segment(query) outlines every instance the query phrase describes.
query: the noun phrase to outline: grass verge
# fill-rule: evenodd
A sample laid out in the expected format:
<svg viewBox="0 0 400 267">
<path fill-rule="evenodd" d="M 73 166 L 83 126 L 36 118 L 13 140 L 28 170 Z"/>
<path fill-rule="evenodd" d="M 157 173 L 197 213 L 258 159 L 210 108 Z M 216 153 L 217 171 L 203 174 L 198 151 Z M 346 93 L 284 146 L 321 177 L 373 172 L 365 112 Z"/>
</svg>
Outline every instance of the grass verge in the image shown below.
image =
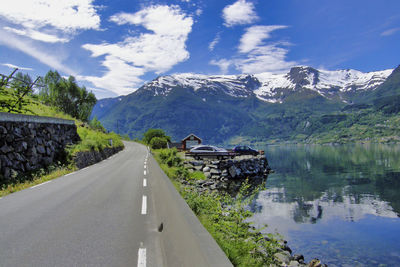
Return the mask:
<svg viewBox="0 0 400 267">
<path fill-rule="evenodd" d="M 76 171 L 76 167 L 72 166 L 61 166 L 57 167 L 51 167 L 46 171 L 42 169 L 34 174 L 31 179 L 27 180 L 20 179 L 19 181 L 13 183 L 7 184 L 3 184 L 0 190 L 0 197 L 3 197 L 9 194 L 28 188 L 65 175 L 70 173 Z"/>
<path fill-rule="evenodd" d="M 250 203 L 256 196 L 257 190 L 250 191 L 250 185 L 245 182 L 236 196 L 234 197 L 222 192 L 213 192 L 207 191 L 199 192 L 196 187 L 196 181 L 205 179 L 203 172 L 196 172 L 190 173 L 183 165 L 183 160 L 179 156 L 176 149 L 161 149 L 152 151 L 160 166 L 171 180 L 174 185 L 190 207 L 197 216 L 199 220 L 220 246 L 234 266 L 267 266 L 276 262 L 273 256 L 281 247 L 278 235 L 269 235 L 265 237 L 260 233 L 261 229 L 255 229 L 247 219 L 254 214 L 247 208 Z"/>
</svg>

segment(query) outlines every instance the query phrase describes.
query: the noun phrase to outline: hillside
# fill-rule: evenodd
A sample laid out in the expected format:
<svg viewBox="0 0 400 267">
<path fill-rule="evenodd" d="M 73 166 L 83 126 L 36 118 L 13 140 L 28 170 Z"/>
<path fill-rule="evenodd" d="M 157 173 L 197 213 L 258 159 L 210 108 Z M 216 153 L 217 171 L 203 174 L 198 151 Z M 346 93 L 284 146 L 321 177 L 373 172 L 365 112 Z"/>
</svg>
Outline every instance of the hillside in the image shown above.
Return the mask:
<svg viewBox="0 0 400 267">
<path fill-rule="evenodd" d="M 400 69 L 364 73 L 352 70 L 326 71 L 305 67 L 294 67 L 286 74 L 272 74 L 209 76 L 190 74 L 181 74 L 159 77 L 143 86 L 133 93 L 116 98 L 99 100 L 93 110 L 92 117 L 96 115 L 106 128 L 139 139 L 147 128 L 163 128 L 177 141 L 192 132 L 200 136 L 208 143 L 243 143 L 308 142 L 316 143 L 360 141 L 365 140 L 386 141 L 397 141 L 396 136 L 398 117 L 396 108 L 400 97 Z"/>
</svg>

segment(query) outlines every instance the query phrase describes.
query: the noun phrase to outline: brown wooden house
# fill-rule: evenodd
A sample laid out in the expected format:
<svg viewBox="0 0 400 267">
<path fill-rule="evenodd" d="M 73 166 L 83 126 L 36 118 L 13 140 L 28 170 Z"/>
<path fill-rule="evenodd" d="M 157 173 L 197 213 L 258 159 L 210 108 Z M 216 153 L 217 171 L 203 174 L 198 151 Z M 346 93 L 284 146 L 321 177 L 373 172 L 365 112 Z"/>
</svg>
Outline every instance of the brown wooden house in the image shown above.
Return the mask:
<svg viewBox="0 0 400 267">
<path fill-rule="evenodd" d="M 182 140 L 182 146 L 183 150 L 187 150 L 191 149 L 191 147 L 199 145 L 202 143 L 202 139 L 193 134 L 191 134 L 189 135 L 183 139 Z"/>
</svg>

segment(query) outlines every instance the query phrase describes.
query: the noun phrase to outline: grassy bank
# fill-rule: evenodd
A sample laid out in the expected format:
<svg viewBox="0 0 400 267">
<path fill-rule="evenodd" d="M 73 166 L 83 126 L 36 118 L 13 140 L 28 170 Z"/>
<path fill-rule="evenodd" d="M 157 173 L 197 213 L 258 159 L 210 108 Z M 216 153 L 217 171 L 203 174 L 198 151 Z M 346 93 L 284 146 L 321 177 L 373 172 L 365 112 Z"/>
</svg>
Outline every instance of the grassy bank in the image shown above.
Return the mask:
<svg viewBox="0 0 400 267">
<path fill-rule="evenodd" d="M 26 115 L 34 115 L 52 117 L 64 119 L 74 120 L 77 127 L 77 132 L 81 140 L 80 142 L 66 148 L 66 162 L 59 162 L 45 169 L 41 169 L 27 174 L 14 177 L 13 181 L 6 184 L 0 184 L 0 197 L 4 196 L 11 193 L 25 189 L 30 187 L 70 173 L 78 169 L 73 162 L 73 159 L 76 153 L 93 150 L 100 151 L 108 147 L 123 147 L 122 137 L 115 133 L 114 132 L 108 133 L 103 132 L 102 127 L 94 127 L 89 124 L 74 118 L 69 115 L 59 111 L 57 108 L 40 103 L 37 99 L 30 97 L 30 102 L 27 108 L 29 111 L 25 112 Z M 110 142 L 112 139 L 112 145 Z"/>
<path fill-rule="evenodd" d="M 273 256 L 281 247 L 278 242 L 278 236 L 274 235 L 270 235 L 266 238 L 260 234 L 260 229 L 254 229 L 246 219 L 252 216 L 252 212 L 247 209 L 248 205 L 255 197 L 257 190 L 250 192 L 250 186 L 245 182 L 235 198 L 225 193 L 204 191 L 200 193 L 196 187 L 196 181 L 205 179 L 203 172 L 195 172 L 191 173 L 183 167 L 183 161 L 175 149 L 161 149 L 153 151 L 156 159 L 164 171 L 170 178 L 174 185 L 196 215 L 203 225 L 213 237 L 228 257 L 234 266 L 265 266 L 275 262 Z"/>
</svg>

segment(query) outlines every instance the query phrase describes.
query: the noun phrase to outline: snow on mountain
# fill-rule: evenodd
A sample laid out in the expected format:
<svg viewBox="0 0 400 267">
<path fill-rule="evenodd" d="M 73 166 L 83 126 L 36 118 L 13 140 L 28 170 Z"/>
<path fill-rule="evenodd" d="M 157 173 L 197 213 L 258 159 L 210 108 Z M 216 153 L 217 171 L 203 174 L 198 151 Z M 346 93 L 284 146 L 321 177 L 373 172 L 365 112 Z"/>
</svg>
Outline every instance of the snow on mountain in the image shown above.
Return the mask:
<svg viewBox="0 0 400 267">
<path fill-rule="evenodd" d="M 335 94 L 335 92 L 345 92 L 361 90 L 372 90 L 384 82 L 388 76 L 392 73 L 392 69 L 380 71 L 364 73 L 356 70 L 341 70 L 331 71 L 314 69 L 310 67 L 301 66 L 292 68 L 287 74 L 283 74 L 263 73 L 251 75 L 217 75 L 211 76 L 187 73 L 164 76 L 159 77 L 143 86 L 142 88 L 146 90 L 150 90 L 156 95 L 161 95 L 166 96 L 174 88 L 182 88 L 191 89 L 195 92 L 221 92 L 234 97 L 247 97 L 254 94 L 261 100 L 272 103 L 281 102 L 282 91 L 288 92 L 303 89 L 308 89 L 316 92 L 325 97 L 329 97 Z"/>
</svg>

